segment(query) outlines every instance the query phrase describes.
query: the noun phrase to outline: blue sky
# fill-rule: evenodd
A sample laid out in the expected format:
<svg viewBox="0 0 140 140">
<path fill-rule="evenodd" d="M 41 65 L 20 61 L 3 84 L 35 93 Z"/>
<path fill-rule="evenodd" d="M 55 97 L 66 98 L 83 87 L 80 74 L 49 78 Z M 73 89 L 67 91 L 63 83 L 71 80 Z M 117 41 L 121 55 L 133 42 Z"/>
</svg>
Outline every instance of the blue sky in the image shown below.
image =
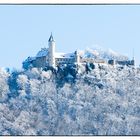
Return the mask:
<svg viewBox="0 0 140 140">
<path fill-rule="evenodd" d="M 0 8 L 0 67 L 10 67 L 21 68 L 22 62 L 26 57 L 31 56 L 35 56 L 38 51 L 43 47 L 48 47 L 48 39 L 52 31 L 53 35 L 56 41 L 57 51 L 64 52 L 71 52 L 77 49 L 84 49 L 88 47 L 92 48 L 96 46 L 99 46 L 103 48 L 110 48 L 113 50 L 126 55 L 132 58 L 132 53 L 133 47 L 135 52 L 135 56 L 137 64 L 140 64 L 140 56 L 139 58 L 140 50 L 140 5 L 78 5 L 64 5 L 14 5 L 1 5 Z"/>
</svg>

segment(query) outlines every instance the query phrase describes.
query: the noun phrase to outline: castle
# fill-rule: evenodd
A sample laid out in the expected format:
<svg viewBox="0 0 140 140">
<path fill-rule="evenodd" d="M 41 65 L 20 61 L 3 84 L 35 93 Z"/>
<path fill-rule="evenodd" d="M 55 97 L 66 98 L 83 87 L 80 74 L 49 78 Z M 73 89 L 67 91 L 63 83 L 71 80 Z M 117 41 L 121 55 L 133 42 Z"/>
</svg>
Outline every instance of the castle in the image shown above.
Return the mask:
<svg viewBox="0 0 140 140">
<path fill-rule="evenodd" d="M 86 65 L 88 63 L 97 64 L 101 64 L 118 65 L 116 64 L 121 65 L 134 66 L 135 64 L 134 57 L 133 60 L 124 59 L 120 60 L 110 59 L 107 60 L 99 58 L 94 58 L 82 57 L 78 51 L 76 51 L 72 53 L 64 53 L 56 52 L 56 46 L 55 41 L 52 34 L 51 34 L 48 41 L 48 48 L 43 48 L 37 53 L 36 57 L 28 57 L 23 63 L 23 68 L 26 69 L 34 67 L 40 68 L 44 68 L 49 67 L 55 68 L 59 66 L 66 65 L 72 65 L 74 64 L 78 66 L 79 64 L 83 64 Z"/>
<path fill-rule="evenodd" d="M 43 48 L 37 53 L 36 57 L 28 57 L 23 63 L 23 68 L 24 68 L 28 69 L 29 65 L 33 67 L 44 68 L 47 66 L 55 68 L 58 66 L 66 64 L 79 64 L 80 62 L 80 55 L 79 57 L 78 51 L 76 51 L 72 53 L 60 53 L 55 51 L 56 49 L 56 44 L 52 34 L 51 34 L 48 41 L 48 48 Z"/>
</svg>

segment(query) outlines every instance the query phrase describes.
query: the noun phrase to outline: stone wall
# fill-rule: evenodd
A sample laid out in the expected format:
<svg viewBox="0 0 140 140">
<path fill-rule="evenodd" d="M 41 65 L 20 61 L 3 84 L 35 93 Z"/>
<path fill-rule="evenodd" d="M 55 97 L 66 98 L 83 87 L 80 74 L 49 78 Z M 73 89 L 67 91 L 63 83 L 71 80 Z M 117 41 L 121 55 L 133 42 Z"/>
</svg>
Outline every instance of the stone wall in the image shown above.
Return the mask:
<svg viewBox="0 0 140 140">
<path fill-rule="evenodd" d="M 43 68 L 46 66 L 46 62 L 47 60 L 46 56 L 42 56 L 44 57 L 37 57 L 35 61 L 33 61 L 33 65 L 34 67 Z"/>
</svg>

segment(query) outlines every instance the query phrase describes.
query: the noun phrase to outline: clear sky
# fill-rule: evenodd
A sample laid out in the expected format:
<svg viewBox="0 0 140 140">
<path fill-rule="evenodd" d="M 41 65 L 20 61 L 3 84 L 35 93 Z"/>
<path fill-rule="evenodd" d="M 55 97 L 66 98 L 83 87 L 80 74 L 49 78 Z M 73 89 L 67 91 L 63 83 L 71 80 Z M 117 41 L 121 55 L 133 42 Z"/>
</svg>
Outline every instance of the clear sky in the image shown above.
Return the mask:
<svg viewBox="0 0 140 140">
<path fill-rule="evenodd" d="M 23 59 L 24 60 L 29 56 L 35 56 L 38 51 L 43 47 L 48 47 L 48 39 L 51 32 L 52 32 L 56 42 L 57 51 L 64 52 L 72 52 L 76 49 L 84 49 L 88 47 L 92 48 L 96 46 L 99 46 L 103 48 L 110 48 L 113 50 L 126 55 L 132 58 L 132 54 L 133 47 L 135 52 L 135 56 L 137 64 L 140 64 L 140 13 L 140 5 L 78 5 L 80 6 L 72 5 L 20 5 L 1 5 L 0 8 L 0 67 L 10 67 L 21 68 Z"/>
</svg>

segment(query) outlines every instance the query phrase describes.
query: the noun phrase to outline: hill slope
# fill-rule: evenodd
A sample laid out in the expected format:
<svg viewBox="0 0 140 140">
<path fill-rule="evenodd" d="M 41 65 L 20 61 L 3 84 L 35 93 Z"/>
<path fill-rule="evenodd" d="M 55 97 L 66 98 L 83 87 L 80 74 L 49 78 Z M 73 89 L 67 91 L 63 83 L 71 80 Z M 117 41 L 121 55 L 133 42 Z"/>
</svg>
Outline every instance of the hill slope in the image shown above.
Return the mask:
<svg viewBox="0 0 140 140">
<path fill-rule="evenodd" d="M 56 74 L 51 71 L 42 71 L 35 68 L 25 71 L 13 71 L 12 73 L 8 73 L 0 69 L 0 135 L 140 135 L 140 130 L 139 126 L 140 122 L 140 103 L 139 105 L 140 97 L 140 90 L 139 86 L 140 82 L 140 69 L 129 67 L 118 68 L 103 66 L 105 67 L 94 69 L 87 73 L 83 72 L 75 77 L 69 74 L 64 78 L 62 77 L 65 75 L 65 71 Z"/>
</svg>

